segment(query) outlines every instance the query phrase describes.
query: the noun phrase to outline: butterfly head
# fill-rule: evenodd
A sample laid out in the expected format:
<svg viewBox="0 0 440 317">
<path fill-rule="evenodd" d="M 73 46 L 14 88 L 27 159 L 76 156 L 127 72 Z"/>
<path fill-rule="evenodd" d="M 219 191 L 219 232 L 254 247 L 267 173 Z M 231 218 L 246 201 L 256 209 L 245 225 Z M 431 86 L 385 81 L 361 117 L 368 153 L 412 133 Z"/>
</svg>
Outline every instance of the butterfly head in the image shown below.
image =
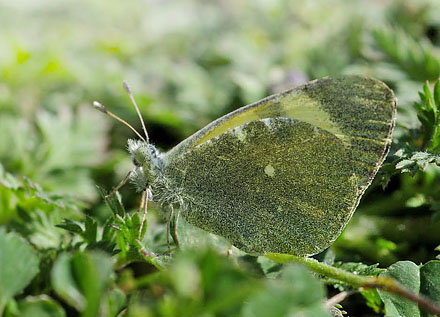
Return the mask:
<svg viewBox="0 0 440 317">
<path fill-rule="evenodd" d="M 131 156 L 132 161 L 136 168 L 131 178 L 132 183 L 135 185 L 137 191 L 141 192 L 151 185 L 155 183 L 160 176 L 163 163 L 161 155 L 159 151 L 152 145 L 146 142 L 141 140 L 128 139 L 128 150 Z"/>
<path fill-rule="evenodd" d="M 128 150 L 131 156 L 132 161 L 135 167 L 130 173 L 130 180 L 135 185 L 137 192 L 142 192 L 146 190 L 157 182 L 161 175 L 161 169 L 163 164 L 162 157 L 158 150 L 152 145 L 149 142 L 149 137 L 146 129 L 145 124 L 133 95 L 131 89 L 127 83 L 123 80 L 123 86 L 127 93 L 139 117 L 144 135 L 143 136 L 131 125 L 123 119 L 110 111 L 103 105 L 97 101 L 93 102 L 94 108 L 108 115 L 122 123 L 131 130 L 138 136 L 139 140 L 128 139 Z"/>
</svg>

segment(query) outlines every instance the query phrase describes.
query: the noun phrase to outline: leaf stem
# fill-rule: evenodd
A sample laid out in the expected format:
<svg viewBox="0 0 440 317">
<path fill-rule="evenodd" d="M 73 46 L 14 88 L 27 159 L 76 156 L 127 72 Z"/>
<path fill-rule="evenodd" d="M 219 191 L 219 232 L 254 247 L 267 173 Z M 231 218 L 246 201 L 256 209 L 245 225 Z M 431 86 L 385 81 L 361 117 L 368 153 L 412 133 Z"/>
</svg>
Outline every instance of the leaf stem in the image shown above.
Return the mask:
<svg viewBox="0 0 440 317">
<path fill-rule="evenodd" d="M 400 296 L 417 303 L 420 307 L 429 312 L 440 316 L 440 307 L 430 299 L 412 292 L 393 279 L 388 277 L 362 276 L 319 262 L 313 258 L 301 257 L 290 255 L 270 253 L 265 256 L 273 261 L 281 264 L 292 263 L 300 263 L 304 265 L 314 272 L 349 284 L 356 288 L 377 288 Z"/>
</svg>

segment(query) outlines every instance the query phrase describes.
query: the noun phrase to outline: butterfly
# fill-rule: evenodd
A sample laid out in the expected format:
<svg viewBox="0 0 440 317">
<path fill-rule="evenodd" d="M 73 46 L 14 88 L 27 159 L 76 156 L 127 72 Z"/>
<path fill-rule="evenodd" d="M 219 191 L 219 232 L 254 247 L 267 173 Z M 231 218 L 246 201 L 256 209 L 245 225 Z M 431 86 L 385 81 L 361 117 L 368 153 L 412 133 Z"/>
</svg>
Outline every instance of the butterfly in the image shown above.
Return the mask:
<svg viewBox="0 0 440 317">
<path fill-rule="evenodd" d="M 142 193 L 141 208 L 145 209 L 149 200 L 155 201 L 164 209 L 170 210 L 170 222 L 176 222 L 180 214 L 188 222 L 204 230 L 224 237 L 240 250 L 253 254 L 282 253 L 304 256 L 316 254 L 328 247 L 338 236 L 350 219 L 389 151 L 396 114 L 396 99 L 392 91 L 382 81 L 360 76 L 347 76 L 314 80 L 302 86 L 273 95 L 238 109 L 214 121 L 165 153 L 159 152 L 150 142 L 138 108 L 128 85 L 124 84 L 141 120 L 145 136 L 140 135 L 133 127 L 98 103 L 94 103 L 95 108 L 109 114 L 130 127 L 138 136 L 140 140 L 128 140 L 128 148 L 134 167 L 113 193 L 129 180 L 134 184 L 137 191 Z"/>
</svg>

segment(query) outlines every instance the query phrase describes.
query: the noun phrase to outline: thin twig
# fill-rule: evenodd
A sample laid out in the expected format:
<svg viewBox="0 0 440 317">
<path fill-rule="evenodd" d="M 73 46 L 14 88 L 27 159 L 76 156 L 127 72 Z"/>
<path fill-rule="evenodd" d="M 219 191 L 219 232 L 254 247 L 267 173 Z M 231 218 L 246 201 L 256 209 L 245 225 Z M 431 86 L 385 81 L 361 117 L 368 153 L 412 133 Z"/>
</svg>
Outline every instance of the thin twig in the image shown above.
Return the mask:
<svg viewBox="0 0 440 317">
<path fill-rule="evenodd" d="M 319 262 L 313 258 L 299 257 L 291 255 L 275 254 L 267 254 L 266 257 L 278 263 L 282 264 L 295 262 L 303 264 L 308 267 L 311 271 L 349 284 L 356 288 L 374 288 L 381 289 L 387 292 L 395 294 L 417 303 L 425 310 L 438 316 L 440 316 L 440 308 L 436 303 L 424 296 L 416 294 L 412 292 L 392 278 L 386 277 L 362 276 Z"/>
<path fill-rule="evenodd" d="M 440 307 L 430 299 L 420 294 L 418 295 L 412 292 L 405 287 L 399 283 L 394 279 L 387 277 L 370 277 L 369 281 L 362 286 L 365 288 L 374 288 L 381 289 L 390 293 L 392 293 L 408 299 L 414 302 L 418 303 L 419 306 L 428 312 L 432 313 L 440 317 Z"/>
<path fill-rule="evenodd" d="M 326 301 L 325 306 L 328 308 L 330 308 L 343 301 L 348 297 L 357 292 L 354 291 L 352 290 L 348 291 L 345 291 L 341 292 L 330 298 Z"/>
</svg>

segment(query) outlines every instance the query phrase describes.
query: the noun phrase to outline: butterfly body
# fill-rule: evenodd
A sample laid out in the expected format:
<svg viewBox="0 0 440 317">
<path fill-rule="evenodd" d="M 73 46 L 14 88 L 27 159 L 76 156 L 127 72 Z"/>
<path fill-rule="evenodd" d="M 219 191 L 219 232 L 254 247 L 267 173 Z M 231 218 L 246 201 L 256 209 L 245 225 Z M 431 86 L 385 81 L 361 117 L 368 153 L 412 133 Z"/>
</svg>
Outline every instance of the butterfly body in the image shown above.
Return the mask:
<svg viewBox="0 0 440 317">
<path fill-rule="evenodd" d="M 381 165 L 389 149 L 396 111 L 396 100 L 391 90 L 378 80 L 357 76 L 315 80 L 301 87 L 268 97 L 253 104 L 241 108 L 216 120 L 164 154 L 160 154 L 152 145 L 142 141 L 129 141 L 129 150 L 137 168 L 130 178 L 139 192 L 151 189 L 153 199 L 164 207 L 176 205 L 180 208 L 182 216 L 190 223 L 205 230 L 225 237 L 233 244 L 244 251 L 255 254 L 263 254 L 272 252 L 293 254 L 301 256 L 315 254 L 326 248 L 335 240 L 351 217 L 364 193 Z"/>
</svg>

